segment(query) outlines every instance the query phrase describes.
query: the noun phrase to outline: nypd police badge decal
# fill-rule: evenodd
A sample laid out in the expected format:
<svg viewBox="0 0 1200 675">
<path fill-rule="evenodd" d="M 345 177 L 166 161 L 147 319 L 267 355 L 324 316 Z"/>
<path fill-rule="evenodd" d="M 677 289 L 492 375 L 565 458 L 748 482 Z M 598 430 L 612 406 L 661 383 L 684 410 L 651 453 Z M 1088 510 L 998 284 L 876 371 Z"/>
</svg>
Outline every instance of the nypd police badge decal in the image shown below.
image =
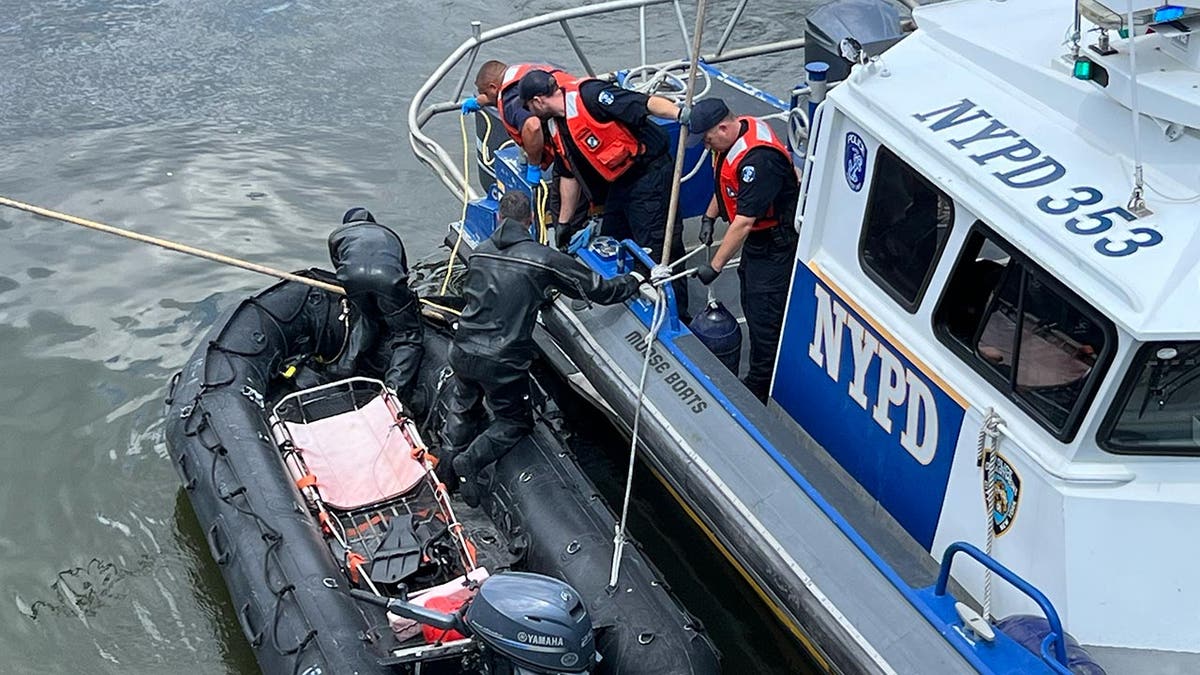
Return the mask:
<svg viewBox="0 0 1200 675">
<path fill-rule="evenodd" d="M 845 177 L 850 188 L 856 192 L 860 191 L 864 185 L 867 162 L 867 148 L 862 138 L 856 132 L 848 132 L 846 136 L 844 164 Z"/>
<path fill-rule="evenodd" d="M 750 183 L 754 181 L 756 174 L 755 166 L 747 166 L 742 168 L 740 176 L 742 183 Z"/>
<path fill-rule="evenodd" d="M 997 536 L 1003 535 L 1010 527 L 1016 517 L 1021 493 L 1021 481 L 1019 475 L 1007 460 L 997 453 L 992 459 L 991 481 L 990 488 L 992 492 L 992 521 L 993 533 Z"/>
<path fill-rule="evenodd" d="M 602 104 L 606 105 L 610 105 L 615 101 L 613 94 L 606 90 L 601 92 L 598 96 L 598 101 Z"/>
</svg>

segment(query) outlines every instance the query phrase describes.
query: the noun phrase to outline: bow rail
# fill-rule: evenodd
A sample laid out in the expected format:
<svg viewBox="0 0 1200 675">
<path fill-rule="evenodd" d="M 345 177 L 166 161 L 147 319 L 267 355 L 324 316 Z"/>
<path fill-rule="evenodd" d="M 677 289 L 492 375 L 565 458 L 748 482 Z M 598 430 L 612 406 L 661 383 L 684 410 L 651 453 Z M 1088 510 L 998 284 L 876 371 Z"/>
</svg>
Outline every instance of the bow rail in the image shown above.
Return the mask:
<svg viewBox="0 0 1200 675">
<path fill-rule="evenodd" d="M 691 42 L 679 0 L 611 0 L 603 3 L 551 12 L 484 31 L 479 21 L 471 22 L 472 35 L 461 43 L 435 70 L 420 88 L 410 104 L 408 114 L 409 140 L 415 154 L 420 161 L 432 169 L 442 183 L 459 199 L 474 199 L 479 198 L 447 150 L 427 133 L 426 125 L 437 115 L 459 110 L 460 100 L 482 46 L 500 39 L 556 23 L 561 27 L 566 40 L 587 74 L 595 77 L 597 73 L 580 44 L 571 26 L 571 21 L 631 10 L 639 11 L 639 43 L 642 65 L 663 68 L 687 62 L 691 56 Z M 685 56 L 656 64 L 647 64 L 646 8 L 661 5 L 670 5 L 676 18 Z M 715 52 L 699 57 L 708 64 L 733 61 L 802 48 L 805 41 L 802 37 L 728 49 L 731 38 L 750 0 L 740 0 L 727 22 Z M 431 102 L 432 94 L 465 59 L 466 64 L 450 99 Z"/>
</svg>

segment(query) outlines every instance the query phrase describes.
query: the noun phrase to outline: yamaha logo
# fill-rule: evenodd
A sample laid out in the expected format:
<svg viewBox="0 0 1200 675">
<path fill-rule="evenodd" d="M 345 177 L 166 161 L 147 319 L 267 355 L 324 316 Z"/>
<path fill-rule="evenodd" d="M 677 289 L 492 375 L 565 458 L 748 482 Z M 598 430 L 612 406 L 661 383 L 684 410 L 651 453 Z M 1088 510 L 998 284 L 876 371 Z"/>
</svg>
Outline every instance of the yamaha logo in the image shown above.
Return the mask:
<svg viewBox="0 0 1200 675">
<path fill-rule="evenodd" d="M 562 637 L 558 636 L 552 636 L 521 631 L 517 635 L 517 640 L 523 643 L 537 646 L 554 647 L 563 647 L 565 643 Z"/>
</svg>

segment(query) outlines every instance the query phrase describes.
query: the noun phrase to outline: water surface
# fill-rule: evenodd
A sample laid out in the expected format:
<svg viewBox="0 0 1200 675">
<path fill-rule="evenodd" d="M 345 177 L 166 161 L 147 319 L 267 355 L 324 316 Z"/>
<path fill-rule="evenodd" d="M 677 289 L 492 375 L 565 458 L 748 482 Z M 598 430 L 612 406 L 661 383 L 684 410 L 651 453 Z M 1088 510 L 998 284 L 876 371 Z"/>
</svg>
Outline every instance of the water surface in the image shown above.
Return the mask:
<svg viewBox="0 0 1200 675">
<path fill-rule="evenodd" d="M 413 156 L 407 144 L 406 114 L 411 95 L 478 17 L 487 26 L 576 3 L 537 0 L 451 3 L 243 0 L 0 0 L 0 195 L 286 269 L 326 265 L 325 236 L 348 206 L 363 204 L 400 232 L 416 256 L 432 253 L 460 206 Z M 191 353 L 202 330 L 243 295 L 270 282 L 263 277 L 9 210 L 0 210 L 0 467 L 0 671 L 30 673 L 254 672 L 255 664 L 162 442 L 164 384 Z M 707 592 L 699 584 L 696 606 L 728 653 L 745 653 L 744 633 L 775 634 L 740 604 L 722 612 L 724 594 Z M 600 69 L 634 61 L 636 13 L 619 25 L 584 24 L 576 29 Z M 784 38 L 803 25 L 798 4 L 775 0 L 776 13 L 751 9 L 744 34 Z M 510 40 L 485 54 L 505 59 L 551 58 L 574 68 L 569 50 Z M 801 72 L 798 55 L 769 61 L 744 75 L 776 81 L 778 93 Z M 680 44 L 671 15 L 656 11 L 652 57 Z M 667 557 L 693 545 L 653 526 L 648 516 L 635 536 L 662 538 Z M 749 666 L 751 671 L 790 671 L 794 662 L 776 652 Z M 435 127 L 455 152 L 457 118 L 449 115 Z M 709 30 L 712 45 L 733 3 L 720 3 Z M 691 571 L 669 559 L 656 561 L 664 571 L 690 577 Z M 542 34 L 561 43 L 556 29 Z"/>
</svg>

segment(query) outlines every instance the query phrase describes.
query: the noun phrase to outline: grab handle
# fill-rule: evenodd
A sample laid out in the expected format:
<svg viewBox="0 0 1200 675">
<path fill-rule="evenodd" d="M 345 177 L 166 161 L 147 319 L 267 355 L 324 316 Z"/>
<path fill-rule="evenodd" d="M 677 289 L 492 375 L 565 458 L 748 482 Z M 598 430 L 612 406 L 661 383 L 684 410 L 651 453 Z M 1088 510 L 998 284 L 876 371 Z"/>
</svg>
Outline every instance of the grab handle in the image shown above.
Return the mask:
<svg viewBox="0 0 1200 675">
<path fill-rule="evenodd" d="M 422 624 L 445 630 L 453 629 L 466 634 L 465 626 L 457 615 L 443 613 L 408 602 L 392 598 L 388 598 L 357 589 L 350 589 L 350 593 L 355 599 L 382 607 L 395 614 Z"/>
<path fill-rule="evenodd" d="M 231 556 L 231 551 L 228 546 L 228 537 L 223 526 L 223 521 L 218 517 L 206 531 L 206 537 L 213 559 L 220 565 L 226 564 Z"/>
<path fill-rule="evenodd" d="M 240 626 L 247 640 L 253 647 L 257 647 L 262 643 L 265 631 L 261 621 L 251 615 L 258 615 L 256 607 L 251 601 L 247 601 L 238 609 L 237 614 Z M 256 630 L 255 626 L 256 622 L 260 625 Z"/>
<path fill-rule="evenodd" d="M 188 453 L 184 452 L 179 457 L 177 464 L 178 470 L 184 486 L 186 490 L 191 491 L 195 489 L 198 481 L 191 467 L 191 457 Z"/>
<path fill-rule="evenodd" d="M 1060 665 L 1065 669 L 1068 662 L 1066 651 L 1065 635 L 1059 615 L 1048 598 L 1034 586 L 981 550 L 966 542 L 958 541 L 949 545 L 943 554 L 938 577 L 934 592 L 934 596 L 946 596 L 950 574 L 953 557 L 960 552 L 965 553 L 993 572 L 1032 599 L 1042 610 L 1050 626 L 1050 631 L 1042 645 L 1042 656 L 1053 666 Z M 1052 657 L 1048 649 L 1052 643 L 1054 650 Z"/>
</svg>

